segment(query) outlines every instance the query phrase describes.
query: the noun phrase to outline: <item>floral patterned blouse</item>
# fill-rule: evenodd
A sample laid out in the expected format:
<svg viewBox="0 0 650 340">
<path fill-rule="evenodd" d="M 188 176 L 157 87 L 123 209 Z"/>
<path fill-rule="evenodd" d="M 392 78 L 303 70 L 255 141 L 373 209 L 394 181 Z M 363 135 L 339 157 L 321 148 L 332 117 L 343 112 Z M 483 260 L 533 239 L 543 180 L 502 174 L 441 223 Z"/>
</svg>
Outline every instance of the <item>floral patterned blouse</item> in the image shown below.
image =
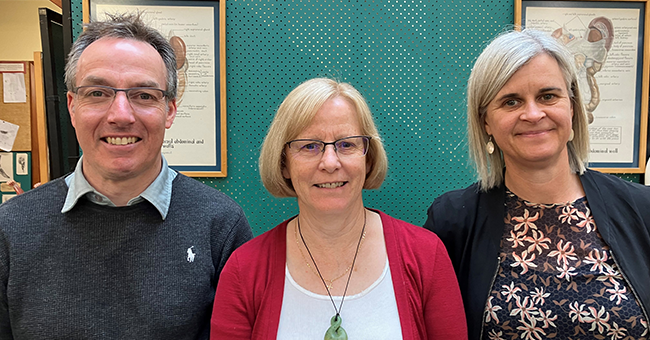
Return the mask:
<svg viewBox="0 0 650 340">
<path fill-rule="evenodd" d="M 585 198 L 564 204 L 541 205 L 526 202 L 507 190 L 506 197 L 505 231 L 501 240 L 500 265 L 486 307 L 482 339 L 509 339 L 539 340 L 548 338 L 563 339 L 645 339 L 649 337 L 648 324 L 629 284 L 620 272 L 607 246 L 598 231 Z"/>
</svg>

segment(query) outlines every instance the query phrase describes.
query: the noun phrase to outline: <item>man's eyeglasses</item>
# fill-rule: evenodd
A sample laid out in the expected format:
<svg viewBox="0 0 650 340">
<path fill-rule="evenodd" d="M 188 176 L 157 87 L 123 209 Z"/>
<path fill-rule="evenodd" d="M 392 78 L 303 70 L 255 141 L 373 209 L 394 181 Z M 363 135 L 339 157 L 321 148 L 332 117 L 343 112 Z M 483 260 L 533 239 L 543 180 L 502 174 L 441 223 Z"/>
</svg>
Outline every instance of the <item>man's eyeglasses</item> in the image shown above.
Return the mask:
<svg viewBox="0 0 650 340">
<path fill-rule="evenodd" d="M 315 159 L 319 159 L 324 152 L 327 145 L 332 145 L 339 158 L 344 158 L 361 157 L 366 155 L 371 137 L 367 136 L 351 136 L 336 140 L 336 141 L 327 143 L 319 140 L 307 139 L 298 139 L 287 142 L 286 144 L 289 148 L 289 150 L 294 156 L 309 160 Z"/>
<path fill-rule="evenodd" d="M 78 96 L 79 104 L 97 111 L 106 111 L 112 104 L 118 92 L 124 92 L 132 108 L 137 111 L 147 111 L 153 109 L 160 109 L 164 107 L 164 98 L 168 96 L 167 92 L 161 89 L 146 87 L 137 87 L 122 89 L 99 85 L 91 86 L 78 86 L 73 92 Z"/>
</svg>

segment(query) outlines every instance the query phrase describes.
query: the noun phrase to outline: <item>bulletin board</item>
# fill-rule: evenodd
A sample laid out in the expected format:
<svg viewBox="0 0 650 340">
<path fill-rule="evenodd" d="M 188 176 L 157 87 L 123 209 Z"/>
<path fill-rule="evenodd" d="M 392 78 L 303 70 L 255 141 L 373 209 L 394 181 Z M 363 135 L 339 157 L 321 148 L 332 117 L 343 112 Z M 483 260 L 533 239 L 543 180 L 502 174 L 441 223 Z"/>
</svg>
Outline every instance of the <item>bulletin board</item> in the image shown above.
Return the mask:
<svg viewBox="0 0 650 340">
<path fill-rule="evenodd" d="M 14 142 L 12 151 L 31 151 L 32 146 L 31 141 L 31 100 L 30 87 L 31 83 L 30 70 L 30 66 L 29 62 L 16 62 L 0 61 L 0 64 L 4 63 L 9 64 L 24 64 L 24 72 L 10 72 L 17 74 L 22 74 L 25 82 L 26 95 L 26 99 L 25 103 L 5 103 L 2 96 L 4 89 L 4 73 L 0 71 L 0 75 L 3 79 L 0 82 L 0 119 L 19 126 L 18 133 Z"/>
<path fill-rule="evenodd" d="M 274 198 L 263 188 L 258 171 L 258 161 L 261 144 L 276 110 L 285 96 L 301 82 L 316 77 L 332 77 L 351 83 L 365 96 L 384 142 L 389 161 L 388 176 L 380 189 L 364 191 L 364 205 L 417 225 L 422 225 L 426 219 L 426 210 L 436 197 L 447 191 L 466 187 L 476 179 L 467 155 L 465 86 L 474 61 L 488 40 L 513 24 L 514 10 L 512 0 L 482 0 L 370 1 L 362 0 L 328 1 L 226 0 L 226 42 L 228 177 L 198 179 L 228 195 L 241 205 L 256 236 L 299 212 L 295 198 Z M 81 0 L 73 0 L 74 36 L 81 33 L 82 11 Z"/>
</svg>

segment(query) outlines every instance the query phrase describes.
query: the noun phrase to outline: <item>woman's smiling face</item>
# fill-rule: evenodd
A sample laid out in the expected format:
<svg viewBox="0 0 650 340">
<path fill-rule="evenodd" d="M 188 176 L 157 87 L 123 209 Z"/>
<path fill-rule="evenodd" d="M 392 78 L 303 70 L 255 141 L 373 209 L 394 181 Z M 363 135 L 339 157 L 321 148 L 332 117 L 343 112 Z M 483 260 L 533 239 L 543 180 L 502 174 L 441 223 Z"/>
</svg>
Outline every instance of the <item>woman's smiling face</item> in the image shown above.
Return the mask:
<svg viewBox="0 0 650 340">
<path fill-rule="evenodd" d="M 310 210 L 315 213 L 322 212 L 342 212 L 353 207 L 363 206 L 362 197 L 362 191 L 368 169 L 365 156 L 340 159 L 332 145 L 328 145 L 320 157 L 308 160 L 298 157 L 286 147 L 286 162 L 283 172 L 284 177 L 291 180 L 294 189 L 296 193 L 301 211 Z M 312 139 L 327 142 L 332 142 L 341 138 L 362 135 L 361 128 L 355 106 L 349 101 L 341 97 L 335 97 L 326 101 L 317 112 L 309 126 L 296 137 L 296 139 Z"/>
<path fill-rule="evenodd" d="M 568 163 L 567 143 L 571 132 L 573 111 L 572 102 L 557 60 L 547 54 L 541 54 L 533 58 L 513 75 L 488 105 L 485 120 L 485 128 L 488 135 L 492 135 L 494 140 L 502 151 L 506 165 L 515 164 L 525 167 L 536 167 L 550 165 L 564 157 Z"/>
</svg>

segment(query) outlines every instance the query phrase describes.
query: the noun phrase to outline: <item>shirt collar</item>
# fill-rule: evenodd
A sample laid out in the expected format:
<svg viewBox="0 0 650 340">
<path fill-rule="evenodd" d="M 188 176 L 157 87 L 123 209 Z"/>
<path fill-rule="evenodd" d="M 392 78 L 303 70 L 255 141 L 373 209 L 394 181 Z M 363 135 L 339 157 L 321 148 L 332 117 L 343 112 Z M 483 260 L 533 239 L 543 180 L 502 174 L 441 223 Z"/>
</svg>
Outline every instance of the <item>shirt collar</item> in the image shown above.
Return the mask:
<svg viewBox="0 0 650 340">
<path fill-rule="evenodd" d="M 164 156 L 162 156 L 162 167 L 160 173 L 152 183 L 139 195 L 129 200 L 127 206 L 136 204 L 146 200 L 152 204 L 159 212 L 164 220 L 168 212 L 171 199 L 172 187 L 172 183 L 178 173 L 170 168 Z M 84 196 L 93 203 L 112 207 L 116 206 L 110 199 L 93 188 L 83 175 L 82 166 L 82 156 L 78 162 L 74 172 L 66 177 L 65 181 L 69 188 L 67 194 L 65 202 L 61 212 L 65 213 L 71 210 L 78 202 L 80 198 Z"/>
</svg>

